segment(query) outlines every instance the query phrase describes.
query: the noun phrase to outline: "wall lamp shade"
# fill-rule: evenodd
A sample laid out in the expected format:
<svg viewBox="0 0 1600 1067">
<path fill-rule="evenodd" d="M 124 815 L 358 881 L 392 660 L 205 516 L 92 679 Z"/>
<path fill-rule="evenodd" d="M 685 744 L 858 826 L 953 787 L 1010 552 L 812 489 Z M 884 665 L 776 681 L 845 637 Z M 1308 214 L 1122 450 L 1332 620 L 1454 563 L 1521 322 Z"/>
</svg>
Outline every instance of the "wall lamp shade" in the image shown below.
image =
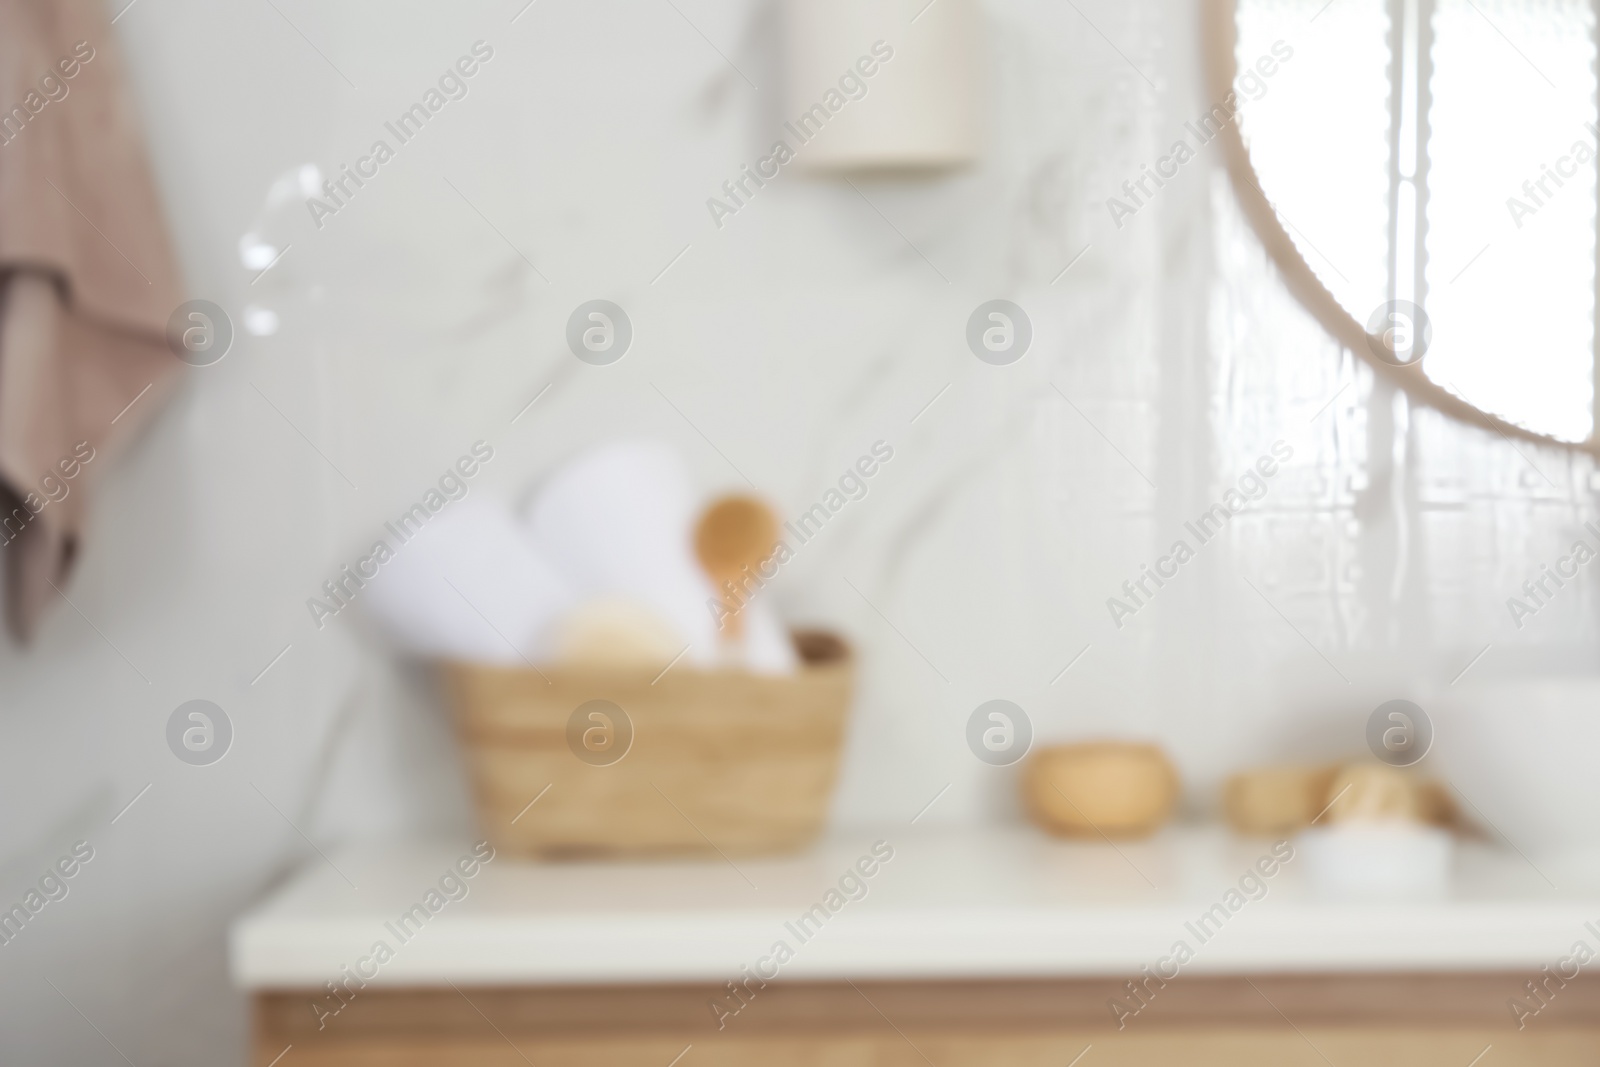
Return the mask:
<svg viewBox="0 0 1600 1067">
<path fill-rule="evenodd" d="M 811 172 L 949 169 L 970 163 L 978 156 L 982 21 L 974 0 L 785 0 L 786 120 L 808 139 L 796 152 L 796 162 Z"/>
</svg>

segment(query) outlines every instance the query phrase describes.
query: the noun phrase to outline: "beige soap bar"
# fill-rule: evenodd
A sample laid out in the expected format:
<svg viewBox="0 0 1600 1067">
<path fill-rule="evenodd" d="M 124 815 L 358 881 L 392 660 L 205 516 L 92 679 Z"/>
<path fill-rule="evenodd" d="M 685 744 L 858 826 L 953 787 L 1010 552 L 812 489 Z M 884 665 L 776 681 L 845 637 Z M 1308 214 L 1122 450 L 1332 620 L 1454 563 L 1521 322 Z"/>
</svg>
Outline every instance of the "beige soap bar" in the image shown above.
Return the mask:
<svg viewBox="0 0 1600 1067">
<path fill-rule="evenodd" d="M 1226 816 L 1231 826 L 1240 833 L 1270 835 L 1291 833 L 1309 825 L 1327 803 L 1328 789 L 1338 771 L 1335 766 L 1274 766 L 1234 774 L 1225 784 L 1223 800 Z"/>
<path fill-rule="evenodd" d="M 1023 774 L 1024 800 L 1032 818 L 1045 830 L 1058 835 L 1088 837 L 1140 837 L 1154 832 L 1169 817 L 1178 796 L 1178 776 L 1167 756 L 1155 745 L 1125 742 L 1096 742 L 1043 747 L 1031 755 Z"/>
</svg>

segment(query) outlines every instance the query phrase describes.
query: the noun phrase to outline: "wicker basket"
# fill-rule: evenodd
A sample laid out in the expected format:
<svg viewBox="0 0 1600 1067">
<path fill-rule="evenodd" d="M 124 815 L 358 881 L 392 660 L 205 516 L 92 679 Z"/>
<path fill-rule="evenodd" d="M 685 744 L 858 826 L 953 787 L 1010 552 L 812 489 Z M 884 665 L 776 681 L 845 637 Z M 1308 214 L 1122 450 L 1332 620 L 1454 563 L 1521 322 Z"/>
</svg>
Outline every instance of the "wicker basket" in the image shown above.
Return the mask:
<svg viewBox="0 0 1600 1067">
<path fill-rule="evenodd" d="M 558 856 L 651 852 L 760 853 L 796 849 L 813 839 L 823 824 L 836 772 L 854 669 L 848 645 L 829 633 L 805 632 L 794 635 L 803 666 L 795 675 L 780 677 L 674 668 L 662 675 L 556 668 L 543 671 L 450 663 L 446 669 L 458 723 L 468 756 L 481 823 L 493 845 L 512 854 Z M 591 701 L 607 701 L 623 711 L 621 718 L 601 703 L 585 708 Z M 591 738 L 603 751 L 590 751 Z"/>
</svg>

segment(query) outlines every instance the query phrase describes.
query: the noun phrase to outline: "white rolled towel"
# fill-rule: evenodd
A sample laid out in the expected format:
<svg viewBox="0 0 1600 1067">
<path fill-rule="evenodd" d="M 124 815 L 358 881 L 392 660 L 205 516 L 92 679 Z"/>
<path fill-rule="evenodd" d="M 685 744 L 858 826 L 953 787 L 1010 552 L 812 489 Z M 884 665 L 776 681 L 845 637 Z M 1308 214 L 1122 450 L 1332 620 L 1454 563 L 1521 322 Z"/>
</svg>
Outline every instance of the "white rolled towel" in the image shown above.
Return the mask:
<svg viewBox="0 0 1600 1067">
<path fill-rule="evenodd" d="M 493 664 L 536 664 L 551 659 L 554 624 L 571 610 L 578 598 L 566 575 L 531 546 L 511 509 L 503 502 L 480 494 L 449 505 L 402 545 L 363 592 L 361 603 L 402 648 L 415 655 Z"/>
<path fill-rule="evenodd" d="M 555 471 L 532 498 L 522 516 L 534 551 L 557 563 L 580 597 L 628 597 L 646 606 L 675 631 L 687 649 L 682 662 L 710 668 L 718 659 L 718 637 L 710 604 L 716 595 L 693 555 L 691 537 L 695 498 L 684 464 L 670 447 L 651 441 L 628 440 L 606 444 L 580 455 Z"/>
<path fill-rule="evenodd" d="M 791 636 L 763 596 L 759 594 L 756 599 L 747 604 L 741 612 L 744 620 L 744 630 L 742 641 L 736 651 L 736 662 L 753 673 L 769 675 L 792 674 L 798 669 L 799 659 Z"/>
</svg>

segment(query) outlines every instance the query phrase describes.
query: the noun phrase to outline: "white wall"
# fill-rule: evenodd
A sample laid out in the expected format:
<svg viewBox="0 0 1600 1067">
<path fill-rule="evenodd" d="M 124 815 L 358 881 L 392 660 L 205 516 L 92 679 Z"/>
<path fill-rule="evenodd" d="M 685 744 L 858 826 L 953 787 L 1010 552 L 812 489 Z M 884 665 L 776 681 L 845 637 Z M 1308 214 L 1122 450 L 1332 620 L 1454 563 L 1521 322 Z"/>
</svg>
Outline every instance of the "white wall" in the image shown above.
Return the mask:
<svg viewBox="0 0 1600 1067">
<path fill-rule="evenodd" d="M 780 110 L 775 10 L 762 0 L 676 0 L 670 3 L 540 0 L 512 24 L 522 2 L 277 4 L 235 0 L 141 0 L 117 22 L 189 288 L 235 313 L 254 301 L 283 313 L 277 337 L 242 336 L 222 364 L 194 371 L 138 447 L 102 476 L 80 572 L 35 647 L 3 649 L 0 880 L 8 901 L 76 836 L 93 841 L 97 857 L 18 942 L 0 949 L 0 1020 L 9 1062 L 121 1063 L 110 1042 L 141 1066 L 241 1062 L 247 1017 L 224 977 L 224 923 L 288 869 L 341 840 L 467 830 L 465 786 L 426 670 L 395 665 L 345 614 L 317 632 L 304 600 L 477 437 L 498 451 L 473 491 L 513 494 L 579 445 L 639 431 L 676 441 L 707 490 L 743 484 L 725 455 L 789 513 L 803 509 L 878 437 L 896 449 L 871 491 L 787 570 L 776 600 L 791 618 L 837 626 L 860 648 L 864 675 L 834 813 L 838 822 L 906 820 L 949 783 L 927 822 L 1016 819 L 1012 772 L 984 767 L 965 750 L 966 715 L 994 696 L 1021 702 L 1046 738 L 1113 732 L 1159 735 L 1203 808 L 1221 775 L 1256 758 L 1359 742 L 1359 724 L 1376 701 L 1445 682 L 1484 642 L 1593 641 L 1588 600 L 1578 596 L 1537 635 L 1506 633 L 1502 603 L 1577 512 L 1569 493 L 1530 488 L 1504 447 L 1385 403 L 1367 413 L 1371 383 L 1291 312 L 1261 310 L 1264 274 L 1203 157 L 1120 231 L 1103 203 L 1199 111 L 1190 4 L 1078 0 L 1127 61 L 1070 6 L 1042 0 L 987 0 L 988 142 L 981 166 L 938 180 L 818 181 L 787 173 L 718 231 L 704 200 L 769 142 Z M 300 162 L 348 163 L 478 38 L 496 50 L 470 87 L 319 232 L 291 210 L 292 251 L 254 286 L 236 251 L 275 176 Z M 1120 631 L 1103 603 L 1277 438 L 1293 442 L 1297 460 L 1270 497 Z M 963 324 L 976 303 L 1004 294 L 1026 306 L 1037 330 L 1034 352 L 1009 369 L 981 365 L 963 346 Z M 561 333 L 572 307 L 599 295 L 624 305 L 637 330 L 629 356 L 607 369 L 577 364 Z M 171 709 L 196 696 L 217 701 L 235 722 L 234 750 L 207 769 L 180 765 L 162 739 Z M 1320 422 L 1310 417 L 1352 375 L 1360 380 Z"/>
</svg>

